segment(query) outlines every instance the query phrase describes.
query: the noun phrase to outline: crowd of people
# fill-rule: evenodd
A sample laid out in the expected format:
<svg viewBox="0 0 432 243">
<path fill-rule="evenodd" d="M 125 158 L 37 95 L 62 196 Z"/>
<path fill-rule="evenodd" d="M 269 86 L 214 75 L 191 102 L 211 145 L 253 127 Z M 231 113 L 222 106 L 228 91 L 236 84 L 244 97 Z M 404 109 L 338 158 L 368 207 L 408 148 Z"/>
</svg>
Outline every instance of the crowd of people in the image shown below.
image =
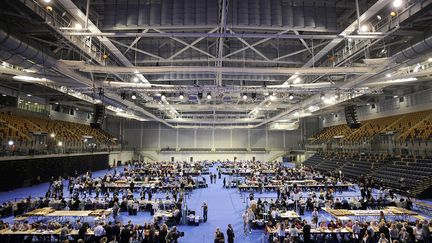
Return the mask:
<svg viewBox="0 0 432 243">
<path fill-rule="evenodd" d="M 185 234 L 177 230 L 176 226 L 169 228 L 165 223 L 160 226 L 156 223 L 146 223 L 142 225 L 134 224 L 129 220 L 125 225 L 120 222 L 100 222 L 91 227 L 88 223 L 77 220 L 75 223 L 67 222 L 61 223 L 54 221 L 47 223 L 30 223 L 27 221 L 21 222 L 17 222 L 11 225 L 0 220 L 0 230 L 5 229 L 10 229 L 15 232 L 20 231 L 24 232 L 33 229 L 35 230 L 31 232 L 41 233 L 40 234 L 0 235 L 0 242 L 27 242 L 38 241 L 53 242 L 57 240 L 61 242 L 75 242 L 118 243 L 140 243 L 144 242 L 149 243 L 174 243 Z"/>
<path fill-rule="evenodd" d="M 45 197 L 34 198 L 30 197 L 13 202 L 5 202 L 0 207 L 0 216 L 19 215 L 38 208 L 50 207 L 60 210 L 80 210 L 111 209 L 112 220 L 103 217 L 93 225 L 83 222 L 37 222 L 19 221 L 10 225 L 0 221 L 0 229 L 25 232 L 33 228 L 35 232 L 48 232 L 44 234 L 1 235 L 18 242 L 50 237 L 65 242 L 69 241 L 82 242 L 90 241 L 97 242 L 176 242 L 184 234 L 175 228 L 180 222 L 187 185 L 199 183 L 197 177 L 206 184 L 206 179 L 203 172 L 206 167 L 202 164 L 189 165 L 185 163 L 157 163 L 150 165 L 140 162 L 134 162 L 127 165 L 122 171 L 112 170 L 100 177 L 94 177 L 91 172 L 80 175 L 74 175 L 66 179 L 59 177 L 51 180 Z M 259 197 L 263 190 L 250 190 L 247 207 L 242 216 L 244 235 L 249 235 L 254 230 L 263 230 L 269 242 L 304 242 L 345 241 L 371 243 L 402 242 L 430 242 L 430 230 L 432 226 L 427 220 L 407 221 L 390 220 L 383 215 L 376 221 L 328 220 L 322 216 L 322 209 L 343 209 L 350 210 L 381 209 L 391 206 L 412 210 L 413 203 L 409 197 L 403 197 L 384 187 L 374 188 L 370 181 L 362 179 L 355 183 L 360 196 L 344 196 L 335 185 L 347 182 L 342 176 L 319 173 L 308 167 L 294 168 L 287 168 L 275 163 L 255 163 L 249 162 L 235 163 L 228 162 L 218 165 L 217 172 L 209 173 L 209 180 L 212 185 L 218 179 L 223 179 L 223 187 L 227 187 L 234 176 L 244 183 L 255 182 L 263 186 L 274 181 L 282 181 L 275 191 L 275 197 Z M 143 210 L 154 214 L 159 211 L 166 211 L 172 214 L 172 220 L 159 220 L 156 216 L 152 222 L 141 225 L 135 225 L 130 222 L 122 224 L 119 216 L 121 212 L 127 212 L 132 216 Z M 214 243 L 234 242 L 235 231 L 230 223 L 225 231 L 217 228 L 214 234 Z M 208 220 L 208 205 L 204 202 L 201 207 L 204 223 Z M 310 188 L 302 181 L 314 181 L 323 185 L 320 189 Z M 311 216 L 309 221 L 304 219 L 305 212 L 309 212 Z M 126 186 L 114 187 L 113 183 L 119 183 Z M 163 188 L 167 185 L 175 185 L 168 190 Z M 136 186 L 141 182 L 151 186 Z M 299 214 L 288 215 L 289 210 Z M 283 183 L 289 181 L 295 183 Z"/>
</svg>

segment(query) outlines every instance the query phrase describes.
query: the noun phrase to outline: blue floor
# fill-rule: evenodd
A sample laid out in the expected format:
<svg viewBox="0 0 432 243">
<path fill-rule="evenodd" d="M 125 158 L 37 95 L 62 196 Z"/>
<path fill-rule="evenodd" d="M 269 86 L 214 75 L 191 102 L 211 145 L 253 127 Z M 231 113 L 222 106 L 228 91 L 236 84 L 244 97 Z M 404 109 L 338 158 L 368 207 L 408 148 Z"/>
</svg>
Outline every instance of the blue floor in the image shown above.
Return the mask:
<svg viewBox="0 0 432 243">
<path fill-rule="evenodd" d="M 220 227 L 226 236 L 227 225 L 231 223 L 235 231 L 236 238 L 235 242 L 267 242 L 263 230 L 255 230 L 250 234 L 245 236 L 243 232 L 242 214 L 246 207 L 246 203 L 244 199 L 237 189 L 226 189 L 222 188 L 223 182 L 223 176 L 222 179 L 218 179 L 216 184 L 209 184 L 207 188 L 194 190 L 189 198 L 186 198 L 187 208 L 201 213 L 201 206 L 204 201 L 208 204 L 208 221 L 197 226 L 190 226 L 184 225 L 178 226 L 179 230 L 185 232 L 185 237 L 181 238 L 178 242 L 212 242 L 216 227 Z M 39 196 L 44 196 L 48 187 L 48 183 L 44 183 L 36 186 L 17 189 L 9 192 L 0 192 L 0 202 L 11 199 L 28 197 L 30 194 L 32 197 Z M 143 224 L 152 220 L 150 213 L 146 212 L 140 212 L 135 216 L 130 216 L 126 213 L 122 213 L 120 219 L 123 223 L 130 220 L 135 224 Z M 254 195 L 257 197 L 275 197 L 276 193 L 271 192 Z M 359 196 L 359 192 L 349 191 L 351 192 L 343 192 L 342 196 Z M 330 216 L 323 212 L 320 216 L 320 221 L 325 219 L 330 220 Z M 103 176 L 107 171 L 104 171 L 93 172 L 93 176 Z M 311 216 L 311 212 L 306 212 L 306 214 L 302 217 L 310 222 Z M 217 168 L 213 167 L 210 172 L 215 173 Z M 12 217 L 6 219 L 6 221 L 13 221 Z M 206 177 L 207 182 L 210 182 L 209 176 Z M 65 197 L 69 193 L 65 191 Z M 162 194 L 157 197 L 162 197 Z"/>
</svg>

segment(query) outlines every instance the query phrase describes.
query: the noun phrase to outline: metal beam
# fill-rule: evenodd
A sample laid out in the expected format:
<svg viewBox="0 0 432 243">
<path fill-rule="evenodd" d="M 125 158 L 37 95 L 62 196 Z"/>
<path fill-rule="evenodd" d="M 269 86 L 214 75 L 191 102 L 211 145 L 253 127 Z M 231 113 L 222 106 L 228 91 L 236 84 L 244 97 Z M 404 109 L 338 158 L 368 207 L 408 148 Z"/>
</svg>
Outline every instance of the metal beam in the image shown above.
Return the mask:
<svg viewBox="0 0 432 243">
<path fill-rule="evenodd" d="M 207 37 L 201 37 L 197 39 L 190 44 L 189 44 L 180 50 L 175 53 L 170 57 L 168 59 L 170 60 L 182 53 L 193 46 L 194 46 L 201 41 Z M 212 33 L 218 30 L 217 26 L 216 28 L 215 28 L 208 32 L 208 33 Z"/>
<path fill-rule="evenodd" d="M 180 39 L 175 37 L 169 33 L 166 33 L 160 30 L 156 29 L 153 29 L 159 33 L 156 34 L 166 35 L 164 36 L 172 39 L 184 45 L 188 46 L 189 44 L 186 42 Z M 201 49 L 194 46 L 190 46 L 190 48 L 191 48 L 206 55 L 210 57 L 215 58 L 215 56 Z M 197 37 L 201 37 L 203 36 L 199 36 Z M 148 34 L 147 32 L 146 34 Z"/>
<path fill-rule="evenodd" d="M 268 59 L 264 54 L 259 51 L 254 47 L 242 38 L 240 37 L 236 38 L 239 40 L 249 48 L 259 55 L 260 56 L 266 60 L 269 61 L 269 57 Z M 231 29 L 229 29 L 230 33 L 235 34 Z"/>
<path fill-rule="evenodd" d="M 155 58 L 159 60 L 164 60 L 166 59 L 162 57 L 149 52 L 145 51 L 144 50 L 133 47 L 127 45 L 121 42 L 114 40 L 110 40 L 113 42 L 121 46 L 126 47 L 130 49 L 144 54 Z"/>
<path fill-rule="evenodd" d="M 136 37 L 135 39 L 125 51 L 124 54 L 126 54 L 131 48 L 132 47 L 138 43 L 138 41 L 143 37 Z M 146 29 L 141 32 L 143 33 L 147 33 L 149 30 L 150 29 Z"/>
<path fill-rule="evenodd" d="M 214 58 L 209 58 L 205 59 L 201 58 L 181 59 L 175 59 L 171 60 L 165 59 L 161 59 L 153 60 L 155 59 L 147 60 L 137 60 L 136 63 L 139 64 L 153 64 L 157 63 L 162 64 L 175 64 L 180 63 L 178 64 L 187 63 L 193 63 L 200 62 L 198 63 L 207 62 L 216 62 L 222 60 L 224 61 L 222 62 L 233 63 L 239 63 L 262 64 L 281 64 L 296 65 L 300 65 L 304 63 L 305 62 L 290 60 L 278 60 L 280 59 L 291 56 L 296 55 L 296 54 L 291 53 L 286 56 L 267 61 L 268 60 L 244 59 L 237 59 L 231 58 L 227 59 L 223 58 L 224 59 Z M 303 49 L 302 51 L 298 51 L 297 55 L 298 54 L 307 50 Z"/>
<path fill-rule="evenodd" d="M 121 32 L 104 32 L 98 33 L 76 32 L 65 32 L 64 35 L 69 36 L 94 36 L 101 37 L 124 38 L 138 37 L 159 38 L 198 38 L 202 37 L 213 38 L 255 38 L 288 39 L 336 39 L 340 41 L 346 38 L 359 39 L 378 39 L 384 36 L 380 33 L 364 33 L 360 35 L 357 34 L 353 35 L 340 36 L 340 35 L 324 35 L 303 34 L 299 35 L 291 34 L 283 34 L 249 33 L 237 33 L 233 34 L 229 33 L 205 33 L 193 32 L 189 33 L 183 32 L 164 32 L 160 30 L 154 29 L 159 33 L 151 33 Z"/>
<path fill-rule="evenodd" d="M 351 23 L 346 29 L 341 32 L 339 36 L 348 36 L 354 33 L 357 29 L 358 21 L 362 22 L 367 20 L 372 17 L 375 17 L 379 11 L 389 4 L 389 1 L 378 1 L 362 14 L 359 19 Z M 305 67 L 310 67 L 312 66 L 329 52 L 342 42 L 343 38 L 336 38 L 331 40 L 329 44 L 327 45 L 317 53 L 313 55 L 311 59 L 302 66 Z M 294 78 L 292 76 L 286 80 L 284 84 L 285 85 L 289 84 Z"/>
<path fill-rule="evenodd" d="M 110 73 L 123 73 L 127 74 L 136 72 L 136 71 L 149 74 L 156 73 L 170 73 L 174 72 L 191 73 L 211 73 L 216 72 L 236 74 L 241 73 L 279 75 L 297 74 L 302 75 L 317 75 L 325 73 L 326 74 L 343 74 L 347 73 L 354 74 L 375 73 L 374 69 L 370 67 L 324 67 L 306 68 L 308 67 L 300 68 L 283 68 L 279 67 L 273 68 L 239 67 L 220 67 L 198 66 L 174 66 L 136 67 L 103 66 L 86 64 L 81 61 L 63 61 L 64 63 L 69 64 L 71 68 L 76 68 L 83 72 Z"/>
<path fill-rule="evenodd" d="M 145 25 L 133 25 L 128 26 L 120 26 L 106 27 L 102 29 L 105 31 L 126 31 L 141 30 L 147 28 L 151 29 L 170 30 L 207 30 L 207 31 L 216 27 L 219 27 L 219 25 L 173 25 L 169 26 Z M 295 30 L 304 32 L 327 33 L 335 33 L 338 31 L 335 29 L 330 29 L 323 27 L 292 27 L 284 26 L 280 27 L 266 26 L 240 25 L 233 25 L 229 27 L 235 31 L 241 30 L 264 31 L 262 32 L 273 31 L 278 31 L 276 32 L 285 31 L 291 31 Z"/>
<path fill-rule="evenodd" d="M 297 55 L 306 51 L 310 51 L 309 50 L 305 48 L 306 49 L 303 49 L 290 53 L 284 55 L 276 58 L 272 60 L 274 61 L 278 61 L 278 60 L 293 56 Z M 324 42 L 314 46 L 313 48 L 315 48 L 323 46 L 328 44 L 328 42 Z"/>
<path fill-rule="evenodd" d="M 96 25 L 92 21 L 88 20 L 88 28 L 87 28 L 90 33 L 86 34 L 92 34 L 97 37 L 100 42 L 108 49 L 110 53 L 114 55 L 121 63 L 127 67 L 134 67 L 134 66 L 112 42 L 107 38 L 100 35 L 102 33 Z M 57 1 L 65 8 L 68 13 L 80 23 L 84 23 L 85 19 L 85 14 L 70 0 L 59 0 Z M 136 74 L 140 79 L 144 83 L 150 83 L 144 76 L 140 74 Z M 67 35 L 67 31 L 62 34 Z M 141 33 L 144 34 L 146 33 Z"/>
<path fill-rule="evenodd" d="M 303 38 L 301 38 L 300 41 L 311 54 L 313 54 L 309 47 Z M 298 31 L 294 30 L 294 32 L 296 35 L 300 35 Z"/>
<path fill-rule="evenodd" d="M 249 49 L 249 46 L 247 46 L 237 50 L 230 53 L 223 57 L 226 58 L 233 55 L 246 50 Z M 251 46 L 253 47 L 257 45 L 261 44 L 274 38 L 266 38 L 264 39 L 263 39 L 252 44 Z M 280 35 L 284 34 L 288 32 L 286 29 L 285 31 L 283 31 L 276 34 Z"/>
<path fill-rule="evenodd" d="M 226 26 L 226 22 L 227 8 L 228 10 L 227 4 L 227 0 L 221 0 L 220 16 L 219 31 L 220 34 L 226 34 L 226 30 L 227 30 Z M 216 66 L 218 67 L 222 67 L 223 65 L 223 57 L 224 41 L 224 37 L 220 36 L 217 42 L 217 48 L 218 52 L 217 56 L 219 60 L 217 62 Z M 217 70 L 216 77 L 216 85 L 222 86 L 222 72 L 218 71 Z"/>
</svg>

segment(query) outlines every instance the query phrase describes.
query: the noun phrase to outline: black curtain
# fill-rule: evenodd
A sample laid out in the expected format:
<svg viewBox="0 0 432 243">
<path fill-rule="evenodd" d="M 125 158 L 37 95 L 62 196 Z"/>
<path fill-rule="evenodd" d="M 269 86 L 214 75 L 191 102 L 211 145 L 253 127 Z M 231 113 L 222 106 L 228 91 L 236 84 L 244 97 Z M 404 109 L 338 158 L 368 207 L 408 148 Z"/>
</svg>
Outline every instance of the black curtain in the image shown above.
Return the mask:
<svg viewBox="0 0 432 243">
<path fill-rule="evenodd" d="M 57 177 L 59 176 L 66 177 L 74 174 L 75 170 L 77 170 L 79 174 L 85 173 L 87 171 L 94 171 L 107 169 L 109 165 L 109 161 L 108 154 L 99 154 L 95 155 L 90 155 L 74 156 L 60 157 L 42 158 L 18 160 L 0 161 L 0 191 L 8 191 L 15 188 L 32 185 L 37 177 L 40 176 L 42 182 L 49 181 L 52 176 Z"/>
</svg>

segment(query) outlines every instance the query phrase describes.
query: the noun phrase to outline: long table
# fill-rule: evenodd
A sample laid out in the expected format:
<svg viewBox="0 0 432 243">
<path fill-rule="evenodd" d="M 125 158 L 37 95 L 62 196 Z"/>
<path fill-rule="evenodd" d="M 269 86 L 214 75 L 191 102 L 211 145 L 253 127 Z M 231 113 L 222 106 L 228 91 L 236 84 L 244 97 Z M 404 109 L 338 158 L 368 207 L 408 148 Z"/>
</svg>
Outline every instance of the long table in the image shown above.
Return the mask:
<svg viewBox="0 0 432 243">
<path fill-rule="evenodd" d="M 348 183 L 347 184 L 331 185 L 325 185 L 321 184 L 315 185 L 297 185 L 298 188 L 309 188 L 307 189 L 317 190 L 327 188 L 335 188 L 344 190 L 348 190 L 349 188 L 354 186 L 354 184 Z M 237 186 L 240 191 L 251 190 L 258 190 L 259 186 L 255 184 L 242 184 Z M 275 184 L 268 184 L 261 187 L 264 189 L 270 189 L 275 190 L 285 185 Z"/>
<path fill-rule="evenodd" d="M 368 217 L 379 217 L 381 212 L 383 212 L 385 217 L 400 217 L 404 220 L 411 216 L 417 216 L 418 214 L 417 212 L 411 211 L 403 208 L 393 207 L 386 207 L 385 209 L 379 210 L 355 210 L 337 209 L 333 209 L 323 208 L 323 210 L 330 214 L 332 216 L 336 218 L 345 217 L 352 217 L 361 221 L 363 221 Z"/>
<path fill-rule="evenodd" d="M 0 230 L 0 235 L 7 236 L 7 235 L 12 236 L 60 236 L 61 232 L 61 228 L 57 228 L 59 229 L 51 230 L 44 230 L 32 229 L 24 231 L 14 231 L 10 229 L 6 229 Z M 74 236 L 78 235 L 79 231 L 77 230 L 71 230 L 68 235 Z M 94 231 L 92 229 L 88 229 L 86 233 L 86 236 L 92 236 L 94 235 Z"/>
<path fill-rule="evenodd" d="M 31 219 L 36 218 L 36 222 L 42 218 L 50 218 L 59 221 L 64 221 L 65 218 L 72 217 L 77 218 L 84 219 L 88 217 L 93 217 L 95 221 L 100 219 L 103 215 L 107 217 L 111 214 L 112 210 L 111 208 L 109 209 L 86 210 L 78 211 L 70 210 L 72 211 L 60 210 L 56 210 L 49 207 L 37 209 L 22 215 L 15 218 L 15 220 L 19 221 Z"/>
</svg>

